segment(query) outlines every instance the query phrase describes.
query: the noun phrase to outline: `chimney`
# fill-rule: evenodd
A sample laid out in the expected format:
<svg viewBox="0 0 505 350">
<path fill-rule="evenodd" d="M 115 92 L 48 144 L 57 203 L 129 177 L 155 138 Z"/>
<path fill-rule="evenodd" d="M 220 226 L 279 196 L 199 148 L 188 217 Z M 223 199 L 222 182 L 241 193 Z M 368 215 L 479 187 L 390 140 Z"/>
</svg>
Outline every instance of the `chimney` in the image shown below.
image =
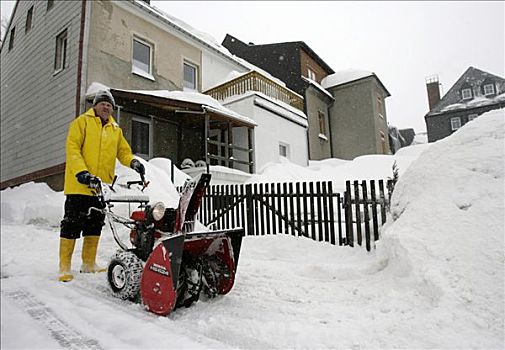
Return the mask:
<svg viewBox="0 0 505 350">
<path fill-rule="evenodd" d="M 440 94 L 438 74 L 425 79 L 426 83 L 427 92 L 428 96 L 429 108 L 430 111 L 437 105 L 440 100 Z"/>
</svg>

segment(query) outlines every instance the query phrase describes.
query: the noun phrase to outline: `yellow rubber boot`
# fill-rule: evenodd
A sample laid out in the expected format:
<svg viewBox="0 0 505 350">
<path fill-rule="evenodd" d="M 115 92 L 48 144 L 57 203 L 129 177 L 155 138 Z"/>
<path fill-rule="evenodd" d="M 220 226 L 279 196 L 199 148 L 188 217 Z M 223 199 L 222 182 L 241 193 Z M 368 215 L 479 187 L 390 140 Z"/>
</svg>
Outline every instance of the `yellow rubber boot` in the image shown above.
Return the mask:
<svg viewBox="0 0 505 350">
<path fill-rule="evenodd" d="M 73 276 L 71 272 L 71 262 L 76 240 L 72 239 L 60 238 L 59 257 L 59 281 L 63 282 L 67 282 L 73 280 Z"/>
<path fill-rule="evenodd" d="M 91 273 L 104 272 L 107 270 L 104 268 L 98 267 L 95 262 L 96 258 L 98 244 L 100 236 L 84 236 L 83 240 L 82 253 L 82 265 L 80 271 L 82 273 Z"/>
</svg>

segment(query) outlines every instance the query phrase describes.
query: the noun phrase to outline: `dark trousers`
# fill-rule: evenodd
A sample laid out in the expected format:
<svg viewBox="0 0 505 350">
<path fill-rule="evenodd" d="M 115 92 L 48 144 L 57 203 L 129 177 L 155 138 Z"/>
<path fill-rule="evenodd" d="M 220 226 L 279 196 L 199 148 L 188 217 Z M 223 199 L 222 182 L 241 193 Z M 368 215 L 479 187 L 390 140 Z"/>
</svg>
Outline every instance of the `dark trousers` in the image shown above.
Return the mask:
<svg viewBox="0 0 505 350">
<path fill-rule="evenodd" d="M 67 195 L 64 207 L 64 217 L 61 223 L 60 237 L 70 239 L 78 239 L 81 235 L 84 236 L 100 236 L 102 228 L 104 224 L 105 215 L 95 210 L 91 210 L 88 216 L 89 208 L 93 207 L 102 209 L 103 207 L 97 197 L 84 195 Z"/>
</svg>

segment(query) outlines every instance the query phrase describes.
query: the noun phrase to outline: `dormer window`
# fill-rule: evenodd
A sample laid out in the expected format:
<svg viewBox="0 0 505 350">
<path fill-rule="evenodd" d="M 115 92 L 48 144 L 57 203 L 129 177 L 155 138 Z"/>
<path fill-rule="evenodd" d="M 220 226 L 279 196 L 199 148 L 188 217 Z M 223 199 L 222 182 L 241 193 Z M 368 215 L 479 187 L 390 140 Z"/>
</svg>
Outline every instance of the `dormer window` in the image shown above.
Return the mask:
<svg viewBox="0 0 505 350">
<path fill-rule="evenodd" d="M 484 88 L 484 95 L 491 95 L 495 94 L 495 89 L 493 84 L 485 84 L 483 88 Z"/>
<path fill-rule="evenodd" d="M 315 81 L 316 81 L 316 73 L 312 70 L 309 68 L 307 68 L 307 77 L 312 80 Z"/>
<path fill-rule="evenodd" d="M 473 98 L 472 97 L 472 89 L 470 88 L 464 88 L 466 89 L 462 89 L 461 93 L 462 95 L 462 99 L 464 100 Z"/>
</svg>

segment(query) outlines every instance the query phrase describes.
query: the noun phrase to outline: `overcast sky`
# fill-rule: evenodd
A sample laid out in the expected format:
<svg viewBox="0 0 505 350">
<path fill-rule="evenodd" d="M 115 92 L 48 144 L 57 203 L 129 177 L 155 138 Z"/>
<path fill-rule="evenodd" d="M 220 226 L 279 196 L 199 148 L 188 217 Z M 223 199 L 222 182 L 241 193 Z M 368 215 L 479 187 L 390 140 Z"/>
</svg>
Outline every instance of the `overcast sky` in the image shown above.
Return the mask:
<svg viewBox="0 0 505 350">
<path fill-rule="evenodd" d="M 477 68 L 505 78 L 505 1 L 485 2 L 458 1 L 436 2 L 394 2 L 272 1 L 247 2 L 237 1 L 151 1 L 151 4 L 184 21 L 197 30 L 208 33 L 220 44 L 227 32 L 247 43 L 262 44 L 293 41 L 303 41 L 309 46 L 335 71 L 350 68 L 374 71 L 391 94 L 386 103 L 388 122 L 401 128 L 414 128 L 416 132 L 426 131 L 424 114 L 429 112 L 424 78 L 437 74 L 444 94 L 450 88 L 469 66 Z M 1 1 L 2 17 L 9 17 L 14 1 Z"/>
</svg>

